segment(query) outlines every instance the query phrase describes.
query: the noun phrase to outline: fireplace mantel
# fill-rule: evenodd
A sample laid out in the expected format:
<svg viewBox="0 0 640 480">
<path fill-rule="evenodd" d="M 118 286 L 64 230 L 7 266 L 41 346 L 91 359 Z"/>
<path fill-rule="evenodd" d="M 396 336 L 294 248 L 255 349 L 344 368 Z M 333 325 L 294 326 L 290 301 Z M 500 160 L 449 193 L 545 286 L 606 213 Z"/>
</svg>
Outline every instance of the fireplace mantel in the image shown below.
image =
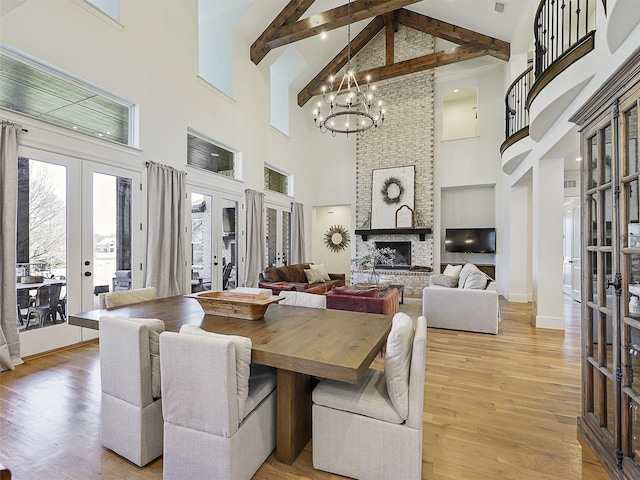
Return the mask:
<svg viewBox="0 0 640 480">
<path fill-rule="evenodd" d="M 392 228 L 390 229 L 356 229 L 354 234 L 362 236 L 363 241 L 367 241 L 368 235 L 419 235 L 420 241 L 424 241 L 426 235 L 432 233 L 432 228 Z"/>
</svg>

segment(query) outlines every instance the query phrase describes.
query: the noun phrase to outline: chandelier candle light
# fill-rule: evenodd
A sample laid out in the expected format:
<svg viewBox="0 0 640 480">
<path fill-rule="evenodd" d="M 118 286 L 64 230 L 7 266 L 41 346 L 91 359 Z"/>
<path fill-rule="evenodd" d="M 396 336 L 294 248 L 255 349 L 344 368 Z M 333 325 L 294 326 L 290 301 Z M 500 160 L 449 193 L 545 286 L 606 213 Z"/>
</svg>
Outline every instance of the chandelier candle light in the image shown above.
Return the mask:
<svg viewBox="0 0 640 480">
<path fill-rule="evenodd" d="M 351 50 L 350 46 L 351 34 L 350 26 L 351 22 L 351 0 L 348 4 L 348 59 L 345 72 L 336 92 L 334 94 L 334 76 L 329 77 L 329 90 L 326 86 L 322 86 L 323 101 L 319 101 L 314 112 L 314 123 L 322 132 L 331 131 L 334 137 L 337 133 L 359 133 L 363 135 L 366 131 L 374 130 L 383 124 L 385 111 L 382 107 L 382 101 L 378 102 L 378 113 L 373 112 L 374 96 L 375 85 L 370 85 L 370 76 L 367 76 L 367 83 L 364 93 L 358 84 L 351 61 Z M 323 102 L 330 107 L 327 115 L 323 117 L 322 112 Z M 344 123 L 338 122 L 338 117 L 344 117 Z"/>
</svg>

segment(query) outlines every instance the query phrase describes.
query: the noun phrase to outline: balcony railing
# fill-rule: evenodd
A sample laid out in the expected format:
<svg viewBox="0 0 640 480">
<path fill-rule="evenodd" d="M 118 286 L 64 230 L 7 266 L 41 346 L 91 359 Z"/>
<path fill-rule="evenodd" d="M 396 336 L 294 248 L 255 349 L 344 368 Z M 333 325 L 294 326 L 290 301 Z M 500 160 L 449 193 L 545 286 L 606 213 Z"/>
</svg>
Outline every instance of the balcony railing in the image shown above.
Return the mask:
<svg viewBox="0 0 640 480">
<path fill-rule="evenodd" d="M 581 42 L 589 33 L 595 29 L 595 8 L 596 0 L 542 0 L 536 13 L 534 29 L 535 41 L 535 74 L 536 80 L 541 76 L 543 72 L 565 53 Z"/>
<path fill-rule="evenodd" d="M 501 154 L 507 148 L 521 138 L 528 134 L 529 118 L 526 100 L 533 82 L 533 66 L 531 66 L 515 79 L 508 89 L 505 98 L 505 141 L 501 147 Z"/>
</svg>

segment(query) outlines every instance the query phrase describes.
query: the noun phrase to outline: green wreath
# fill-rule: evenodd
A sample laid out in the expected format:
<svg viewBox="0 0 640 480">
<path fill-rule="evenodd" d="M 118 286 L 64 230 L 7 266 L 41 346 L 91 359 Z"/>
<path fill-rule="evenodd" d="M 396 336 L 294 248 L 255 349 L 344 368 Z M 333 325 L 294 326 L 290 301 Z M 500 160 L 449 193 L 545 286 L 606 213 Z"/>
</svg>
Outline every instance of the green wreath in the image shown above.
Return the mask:
<svg viewBox="0 0 640 480">
<path fill-rule="evenodd" d="M 400 203 L 402 196 L 404 192 L 404 188 L 400 180 L 396 177 L 389 177 L 384 183 L 381 190 L 382 197 L 383 201 L 387 204 L 396 204 Z"/>
</svg>

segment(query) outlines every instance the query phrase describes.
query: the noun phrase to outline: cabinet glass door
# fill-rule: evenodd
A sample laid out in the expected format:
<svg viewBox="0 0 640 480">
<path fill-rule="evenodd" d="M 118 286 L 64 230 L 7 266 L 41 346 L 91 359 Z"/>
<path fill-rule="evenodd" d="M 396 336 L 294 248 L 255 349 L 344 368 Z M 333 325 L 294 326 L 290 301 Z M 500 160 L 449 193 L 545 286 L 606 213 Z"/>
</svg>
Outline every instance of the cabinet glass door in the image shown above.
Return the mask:
<svg viewBox="0 0 640 480">
<path fill-rule="evenodd" d="M 623 283 L 622 296 L 622 323 L 621 336 L 622 396 L 621 401 L 622 419 L 622 452 L 625 457 L 631 457 L 636 464 L 640 461 L 640 379 L 634 378 L 640 376 L 640 194 L 640 173 L 638 167 L 638 107 L 635 99 L 621 106 L 619 117 L 621 178 L 620 190 L 622 227 L 621 236 L 623 248 L 621 252 L 622 258 L 621 270 Z"/>
<path fill-rule="evenodd" d="M 617 468 L 636 470 L 640 459 L 640 173 L 638 154 L 638 93 L 614 104 L 611 111 L 584 133 L 583 140 L 583 155 L 585 159 L 583 175 L 585 188 L 583 200 L 584 224 L 583 328 L 582 335 L 585 354 L 583 364 L 583 415 L 580 420 L 586 428 L 589 438 L 593 438 L 609 452 L 617 452 L 615 456 Z"/>
</svg>

